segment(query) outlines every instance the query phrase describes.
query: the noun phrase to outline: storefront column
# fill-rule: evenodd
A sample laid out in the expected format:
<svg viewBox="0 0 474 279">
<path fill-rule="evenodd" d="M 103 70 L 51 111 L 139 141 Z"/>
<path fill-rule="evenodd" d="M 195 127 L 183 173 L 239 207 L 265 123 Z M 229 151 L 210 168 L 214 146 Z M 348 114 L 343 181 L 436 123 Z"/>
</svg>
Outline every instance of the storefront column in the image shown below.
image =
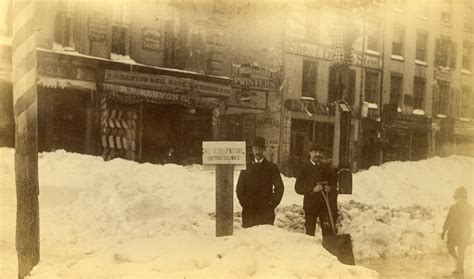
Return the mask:
<svg viewBox="0 0 474 279">
<path fill-rule="evenodd" d="M 91 92 L 88 99 L 86 108 L 86 112 L 85 135 L 85 154 L 92 155 L 96 155 L 96 143 L 94 139 L 96 138 L 94 134 L 95 120 L 95 110 L 96 94 L 95 92 Z"/>
</svg>

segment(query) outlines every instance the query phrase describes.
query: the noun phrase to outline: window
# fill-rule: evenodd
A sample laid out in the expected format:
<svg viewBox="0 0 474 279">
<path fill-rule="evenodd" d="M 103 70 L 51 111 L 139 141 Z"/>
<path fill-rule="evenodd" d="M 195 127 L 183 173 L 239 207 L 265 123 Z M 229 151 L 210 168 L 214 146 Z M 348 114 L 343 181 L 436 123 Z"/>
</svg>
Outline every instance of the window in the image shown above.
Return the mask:
<svg viewBox="0 0 474 279">
<path fill-rule="evenodd" d="M 403 55 L 404 36 L 405 32 L 404 27 L 403 27 L 398 26 L 394 27 L 393 39 L 392 46 L 392 55 L 404 56 Z"/>
<path fill-rule="evenodd" d="M 445 82 L 438 81 L 439 87 L 438 108 L 437 113 L 440 114 L 445 115 L 449 115 L 449 83 Z"/>
<path fill-rule="evenodd" d="M 416 48 L 416 60 L 422 61 L 426 61 L 427 40 L 427 33 L 423 31 L 418 31 L 417 35 Z"/>
<path fill-rule="evenodd" d="M 342 96 L 338 96 L 340 95 L 338 91 L 339 73 L 335 67 L 331 66 L 329 70 L 328 98 L 328 103 L 331 103 L 341 98 L 342 98 L 346 101 L 352 106 L 355 102 L 355 90 L 356 74 L 355 70 L 351 69 L 347 69 L 342 72 Z"/>
<path fill-rule="evenodd" d="M 417 1 L 418 8 L 417 11 L 417 15 L 423 17 L 428 18 L 429 16 L 429 9 L 428 0 L 421 0 Z"/>
<path fill-rule="evenodd" d="M 367 44 L 367 49 L 375 51 L 379 51 L 380 50 L 379 29 L 380 23 L 376 21 L 372 21 L 371 23 L 370 21 L 370 26 L 368 27 Z"/>
<path fill-rule="evenodd" d="M 442 37 L 441 39 L 437 39 L 436 42 L 436 58 L 435 62 L 436 66 L 447 67 L 449 67 L 453 69 L 456 67 L 456 44 L 451 41 L 450 38 L 446 37 Z"/>
<path fill-rule="evenodd" d="M 378 93 L 377 95 L 379 88 L 379 74 L 375 72 L 371 71 L 366 71 L 365 84 L 365 101 L 366 101 L 370 103 L 378 103 Z"/>
<path fill-rule="evenodd" d="M 174 67 L 175 62 L 176 46 L 176 38 L 174 34 L 174 24 L 173 20 L 167 20 L 165 21 L 164 44 L 164 66 L 167 67 Z M 192 40 L 197 41 L 202 41 L 203 39 L 200 34 L 196 34 L 197 38 L 196 39 L 192 38 Z"/>
<path fill-rule="evenodd" d="M 128 54 L 127 43 L 127 37 L 128 29 L 124 27 L 114 26 L 112 28 L 112 47 L 111 52 L 117 54 L 123 55 L 127 55 Z"/>
<path fill-rule="evenodd" d="M 463 44 L 463 52 L 462 65 L 462 69 L 466 70 L 471 71 L 472 52 L 472 43 L 467 41 L 464 41 Z"/>
<path fill-rule="evenodd" d="M 313 8 L 308 7 L 304 10 L 306 10 L 306 20 L 305 33 L 306 39 L 313 42 L 317 42 L 318 40 L 319 25 L 318 21 L 319 19 L 317 16 L 317 10 Z"/>
<path fill-rule="evenodd" d="M 413 93 L 414 91 L 414 97 L 413 108 L 416 109 L 424 109 L 424 102 L 426 87 L 426 80 L 425 78 L 415 77 L 414 84 L 414 88 Z"/>
<path fill-rule="evenodd" d="M 473 10 L 473 4 L 472 0 L 465 0 L 464 3 L 464 29 L 468 31 L 473 31 L 473 15 L 474 17 Z"/>
<path fill-rule="evenodd" d="M 391 76 L 391 80 L 390 87 L 391 85 L 390 92 L 390 104 L 393 104 L 400 105 L 400 100 L 402 95 L 403 85 L 403 79 L 402 75 L 398 74 L 392 74 Z"/>
<path fill-rule="evenodd" d="M 461 106 L 460 117 L 469 118 L 474 118 L 474 105 L 473 100 L 472 91 L 470 86 L 464 86 L 462 87 Z"/>
<path fill-rule="evenodd" d="M 59 11 L 56 15 L 55 22 L 55 27 L 54 42 L 60 44 L 65 47 L 70 46 L 72 46 L 72 18 L 71 14 L 66 11 Z"/>
<path fill-rule="evenodd" d="M 303 60 L 303 67 L 302 88 L 302 96 L 315 98 L 316 96 L 316 86 L 317 68 L 317 64 L 315 61 L 307 60 Z"/>
<path fill-rule="evenodd" d="M 441 22 L 445 24 L 451 24 L 452 16 L 452 1 L 450 0 L 443 0 L 442 6 L 441 9 L 442 9 L 441 16 Z"/>
</svg>

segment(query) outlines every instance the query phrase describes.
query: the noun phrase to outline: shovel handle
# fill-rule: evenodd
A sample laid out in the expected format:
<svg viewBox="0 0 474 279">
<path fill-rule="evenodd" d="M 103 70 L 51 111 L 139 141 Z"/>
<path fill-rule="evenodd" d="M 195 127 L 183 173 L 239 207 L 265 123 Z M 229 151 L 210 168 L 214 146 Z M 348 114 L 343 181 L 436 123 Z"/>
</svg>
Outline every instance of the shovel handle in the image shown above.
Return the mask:
<svg viewBox="0 0 474 279">
<path fill-rule="evenodd" d="M 328 213 L 331 225 L 331 228 L 334 234 L 336 234 L 336 230 L 333 218 L 331 209 L 329 203 L 328 197 L 324 191 L 324 189 L 321 193 L 325 201 L 328 211 Z"/>
</svg>

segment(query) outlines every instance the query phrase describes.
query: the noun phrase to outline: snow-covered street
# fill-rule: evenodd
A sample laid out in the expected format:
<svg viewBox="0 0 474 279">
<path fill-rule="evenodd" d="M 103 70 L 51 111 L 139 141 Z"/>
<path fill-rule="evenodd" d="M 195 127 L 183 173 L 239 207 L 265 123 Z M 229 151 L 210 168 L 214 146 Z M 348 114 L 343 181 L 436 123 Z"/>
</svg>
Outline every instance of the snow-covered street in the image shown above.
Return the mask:
<svg viewBox="0 0 474 279">
<path fill-rule="evenodd" d="M 364 267 L 342 265 L 321 246 L 319 232 L 314 239 L 303 234 L 302 197 L 294 192 L 294 178 L 284 178 L 285 190 L 282 202 L 278 208 L 276 226 L 262 226 L 244 230 L 240 228 L 240 205 L 235 197 L 234 202 L 235 217 L 233 237 L 214 238 L 215 174 L 198 165 L 190 166 L 140 164 L 119 159 L 105 162 L 99 157 L 57 151 L 52 153 L 41 153 L 39 159 L 40 187 L 41 261 L 32 274 L 32 278 L 205 278 L 213 277 L 230 278 L 249 278 L 376 277 L 376 272 Z M 439 236 L 448 207 L 455 202 L 452 197 L 455 188 L 462 185 L 468 189 L 470 204 L 472 200 L 474 158 L 453 156 L 446 158 L 434 158 L 417 162 L 392 162 L 354 174 L 354 195 L 339 197 L 341 213 L 340 231 L 351 233 L 356 259 L 437 253 L 445 251 L 445 245 Z M 0 278 L 16 278 L 15 223 L 16 200 L 15 194 L 13 149 L 0 148 L 0 223 Z M 470 245 L 466 262 L 466 274 L 474 274 L 469 264 L 474 251 Z M 452 268 L 451 262 L 446 262 L 444 267 L 439 265 L 437 270 L 448 273 Z"/>
</svg>

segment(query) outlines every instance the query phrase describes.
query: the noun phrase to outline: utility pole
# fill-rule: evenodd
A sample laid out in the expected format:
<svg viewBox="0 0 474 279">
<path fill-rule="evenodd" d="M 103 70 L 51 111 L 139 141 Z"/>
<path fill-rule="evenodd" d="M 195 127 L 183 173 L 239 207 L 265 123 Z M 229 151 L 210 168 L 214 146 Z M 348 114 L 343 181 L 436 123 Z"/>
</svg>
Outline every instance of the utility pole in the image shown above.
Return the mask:
<svg viewBox="0 0 474 279">
<path fill-rule="evenodd" d="M 13 102 L 15 122 L 15 171 L 17 202 L 16 241 L 16 248 L 18 256 L 18 279 L 29 275 L 34 266 L 38 264 L 40 256 L 39 233 L 39 205 L 38 201 L 39 189 L 38 179 L 37 108 L 37 91 L 36 84 L 37 70 L 36 47 L 36 0 L 13 0 L 13 21 L 12 62 Z"/>
</svg>

